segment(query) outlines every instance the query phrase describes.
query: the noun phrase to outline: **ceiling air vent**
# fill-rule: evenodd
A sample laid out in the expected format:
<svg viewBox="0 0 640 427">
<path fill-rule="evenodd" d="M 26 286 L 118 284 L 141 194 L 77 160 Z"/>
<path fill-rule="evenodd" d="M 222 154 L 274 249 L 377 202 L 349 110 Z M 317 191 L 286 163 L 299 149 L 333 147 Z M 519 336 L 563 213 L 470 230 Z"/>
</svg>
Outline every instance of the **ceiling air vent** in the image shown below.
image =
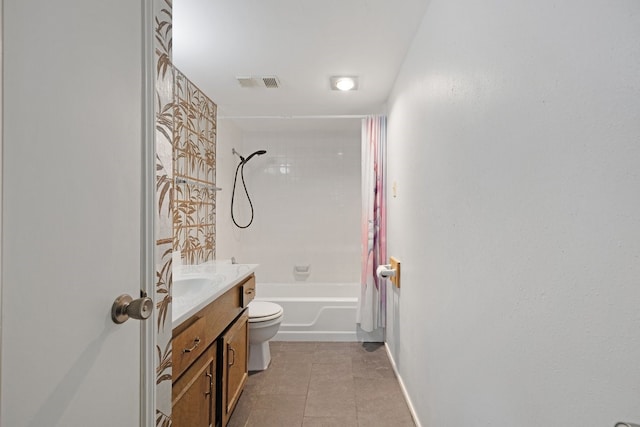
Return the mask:
<svg viewBox="0 0 640 427">
<path fill-rule="evenodd" d="M 236 78 L 242 88 L 279 88 L 280 86 L 279 79 L 275 76 L 262 76 L 258 77 L 252 76 L 236 76 Z"/>
<path fill-rule="evenodd" d="M 275 76 L 263 76 L 261 78 L 266 88 L 279 88 L 279 81 L 277 77 Z"/>
</svg>

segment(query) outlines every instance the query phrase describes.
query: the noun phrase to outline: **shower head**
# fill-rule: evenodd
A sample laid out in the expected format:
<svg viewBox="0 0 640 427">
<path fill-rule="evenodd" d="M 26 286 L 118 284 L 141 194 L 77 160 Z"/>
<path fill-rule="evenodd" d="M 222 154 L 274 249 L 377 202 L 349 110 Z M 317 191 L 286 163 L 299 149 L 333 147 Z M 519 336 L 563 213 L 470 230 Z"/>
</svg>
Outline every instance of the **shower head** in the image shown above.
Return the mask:
<svg viewBox="0 0 640 427">
<path fill-rule="evenodd" d="M 245 159 L 242 160 L 242 163 L 246 163 L 253 157 L 257 155 L 261 155 L 266 154 L 266 150 L 259 150 L 251 154 Z"/>
</svg>

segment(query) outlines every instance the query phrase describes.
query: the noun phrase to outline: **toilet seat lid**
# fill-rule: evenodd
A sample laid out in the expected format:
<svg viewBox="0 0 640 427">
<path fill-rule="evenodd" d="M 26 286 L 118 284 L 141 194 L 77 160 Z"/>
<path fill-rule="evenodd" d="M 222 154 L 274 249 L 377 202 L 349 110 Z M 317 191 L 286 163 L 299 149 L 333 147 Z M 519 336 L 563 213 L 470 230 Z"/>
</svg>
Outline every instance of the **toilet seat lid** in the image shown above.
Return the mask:
<svg viewBox="0 0 640 427">
<path fill-rule="evenodd" d="M 271 320 L 278 317 L 283 313 L 283 308 L 279 305 L 271 302 L 263 301 L 257 301 L 253 300 L 248 304 L 249 312 L 249 322 L 258 322 Z"/>
</svg>

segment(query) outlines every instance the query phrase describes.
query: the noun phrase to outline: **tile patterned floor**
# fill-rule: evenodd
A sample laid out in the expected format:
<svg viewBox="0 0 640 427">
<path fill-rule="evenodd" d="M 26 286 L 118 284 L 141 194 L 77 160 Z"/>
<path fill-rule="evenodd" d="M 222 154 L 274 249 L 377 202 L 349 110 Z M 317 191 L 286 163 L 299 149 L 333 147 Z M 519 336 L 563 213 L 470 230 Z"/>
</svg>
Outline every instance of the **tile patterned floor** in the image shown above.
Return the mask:
<svg viewBox="0 0 640 427">
<path fill-rule="evenodd" d="M 251 373 L 248 382 L 228 425 L 233 427 L 415 427 L 383 345 L 375 343 L 343 343 L 271 342 L 272 363 L 266 371 Z"/>
</svg>

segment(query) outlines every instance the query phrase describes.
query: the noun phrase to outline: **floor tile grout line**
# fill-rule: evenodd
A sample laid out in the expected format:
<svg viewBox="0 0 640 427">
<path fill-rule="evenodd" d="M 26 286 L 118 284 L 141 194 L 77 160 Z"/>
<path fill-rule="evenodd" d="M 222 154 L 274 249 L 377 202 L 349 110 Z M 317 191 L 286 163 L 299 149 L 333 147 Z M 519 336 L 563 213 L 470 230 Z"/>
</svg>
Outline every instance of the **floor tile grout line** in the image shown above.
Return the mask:
<svg viewBox="0 0 640 427">
<path fill-rule="evenodd" d="M 309 374 L 309 378 L 307 382 L 307 387 L 305 395 L 305 400 L 303 408 L 303 412 L 301 424 L 301 427 L 304 425 L 304 420 L 306 412 L 306 406 L 308 399 L 311 377 L 311 373 L 313 370 L 313 362 L 311 362 L 311 366 Z"/>
<path fill-rule="evenodd" d="M 355 420 L 356 426 L 359 426 L 358 407 L 356 392 L 356 390 L 355 379 L 353 370 L 354 360 L 352 355 L 351 360 L 351 372 L 352 380 L 354 384 L 354 398 Z"/>
</svg>

